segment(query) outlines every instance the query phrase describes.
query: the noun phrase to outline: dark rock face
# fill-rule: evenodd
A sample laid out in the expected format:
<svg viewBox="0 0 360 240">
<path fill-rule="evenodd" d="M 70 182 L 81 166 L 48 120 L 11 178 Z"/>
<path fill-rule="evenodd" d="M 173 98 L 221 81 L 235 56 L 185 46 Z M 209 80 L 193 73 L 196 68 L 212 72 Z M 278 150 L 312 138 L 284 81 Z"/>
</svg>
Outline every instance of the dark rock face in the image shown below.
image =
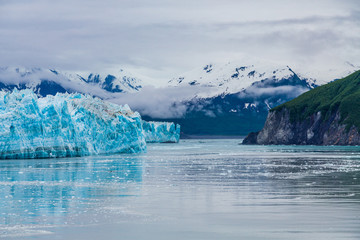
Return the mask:
<svg viewBox="0 0 360 240">
<path fill-rule="evenodd" d="M 57 95 L 55 94 L 60 93 L 73 92 L 69 89 L 67 90 L 58 83 L 54 81 L 45 79 L 41 79 L 41 82 L 37 85 L 33 87 L 23 83 L 17 85 L 13 84 L 5 84 L 1 82 L 0 83 L 0 91 L 6 90 L 8 91 L 12 91 L 15 89 L 22 90 L 32 88 L 33 91 L 39 96 L 44 97 L 48 95 Z"/>
<path fill-rule="evenodd" d="M 325 119 L 321 116 L 321 112 L 318 112 L 312 115 L 303 121 L 291 122 L 289 112 L 286 108 L 279 111 L 273 111 L 269 112 L 268 116 L 263 129 L 260 131 L 255 133 L 251 133 L 244 139 L 243 144 L 261 144 L 276 145 L 281 144 L 288 145 L 292 144 L 305 145 L 360 145 L 360 135 L 358 129 L 354 126 L 347 128 L 345 124 L 340 124 L 341 117 L 339 111 L 335 111 L 329 118 Z"/>
</svg>

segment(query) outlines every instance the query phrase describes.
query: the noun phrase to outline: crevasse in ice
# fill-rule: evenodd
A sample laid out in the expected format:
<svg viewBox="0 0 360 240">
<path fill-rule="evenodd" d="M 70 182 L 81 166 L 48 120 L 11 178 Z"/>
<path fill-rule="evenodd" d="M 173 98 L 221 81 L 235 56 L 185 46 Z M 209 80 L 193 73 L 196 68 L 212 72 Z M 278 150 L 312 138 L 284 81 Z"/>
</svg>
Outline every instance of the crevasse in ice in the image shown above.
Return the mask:
<svg viewBox="0 0 360 240">
<path fill-rule="evenodd" d="M 132 153 L 145 151 L 146 147 L 145 137 L 142 128 L 142 121 L 139 114 L 131 111 L 127 105 L 123 106 L 109 103 L 93 97 L 79 94 L 60 94 L 39 98 L 30 90 L 19 91 L 15 90 L 11 93 L 0 92 L 0 158 L 32 158 L 65 157 L 118 153 Z"/>
<path fill-rule="evenodd" d="M 150 121 L 150 122 L 143 121 L 142 125 L 143 127 L 143 131 L 145 136 L 146 142 L 151 143 L 175 143 L 179 142 L 180 134 L 180 126 L 179 124 L 175 124 L 171 122 L 154 122 Z"/>
</svg>

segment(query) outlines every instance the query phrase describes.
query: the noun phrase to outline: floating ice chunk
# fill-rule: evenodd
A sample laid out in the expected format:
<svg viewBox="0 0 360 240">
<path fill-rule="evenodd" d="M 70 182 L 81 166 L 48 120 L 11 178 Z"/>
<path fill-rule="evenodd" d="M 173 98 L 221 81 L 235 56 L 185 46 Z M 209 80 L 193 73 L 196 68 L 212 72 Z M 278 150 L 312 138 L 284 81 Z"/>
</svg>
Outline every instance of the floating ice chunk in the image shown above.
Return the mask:
<svg viewBox="0 0 360 240">
<path fill-rule="evenodd" d="M 154 122 L 150 121 L 150 122 L 143 121 L 143 132 L 145 136 L 146 142 L 151 143 L 175 143 L 179 142 L 180 134 L 180 126 L 179 124 L 175 124 L 171 122 Z"/>
<path fill-rule="evenodd" d="M 0 158 L 33 158 L 66 157 L 118 153 L 130 153 L 141 152 L 146 149 L 145 137 L 142 131 L 142 121 L 139 114 L 131 111 L 128 106 L 121 106 L 103 101 L 98 98 L 79 94 L 60 94 L 39 98 L 30 90 L 19 91 L 15 90 L 11 93 L 0 92 Z"/>
</svg>

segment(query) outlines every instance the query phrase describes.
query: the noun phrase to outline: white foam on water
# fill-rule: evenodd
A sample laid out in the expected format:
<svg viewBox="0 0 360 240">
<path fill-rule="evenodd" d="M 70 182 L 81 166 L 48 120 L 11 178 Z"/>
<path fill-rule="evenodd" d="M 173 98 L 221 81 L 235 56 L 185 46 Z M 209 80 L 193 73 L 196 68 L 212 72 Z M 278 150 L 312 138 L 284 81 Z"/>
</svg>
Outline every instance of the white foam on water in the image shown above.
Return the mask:
<svg viewBox="0 0 360 240">
<path fill-rule="evenodd" d="M 7 239 L 12 238 L 27 237 L 45 235 L 52 235 L 55 233 L 49 230 L 45 230 L 42 228 L 52 228 L 48 226 L 33 226 L 19 225 L 15 225 L 17 226 L 1 227 L 0 228 L 0 239 Z"/>
</svg>

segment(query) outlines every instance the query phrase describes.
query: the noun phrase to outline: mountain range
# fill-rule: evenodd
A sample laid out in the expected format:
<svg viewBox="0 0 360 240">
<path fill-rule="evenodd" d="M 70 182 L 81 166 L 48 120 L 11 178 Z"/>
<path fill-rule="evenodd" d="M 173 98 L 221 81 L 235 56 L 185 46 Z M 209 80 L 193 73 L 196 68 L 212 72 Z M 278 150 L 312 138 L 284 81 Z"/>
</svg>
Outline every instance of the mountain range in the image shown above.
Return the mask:
<svg viewBox="0 0 360 240">
<path fill-rule="evenodd" d="M 138 91 L 142 88 L 141 81 L 127 73 L 123 70 L 119 70 L 116 75 L 108 74 L 103 76 L 96 73 L 91 73 L 85 76 L 78 74 L 63 72 L 53 69 L 31 68 L 7 67 L 2 67 L 0 70 L 0 90 L 11 90 L 15 88 L 22 89 L 31 89 L 40 96 L 53 95 L 59 92 L 79 92 L 88 94 L 102 98 L 109 98 L 108 93 L 134 92 Z"/>
<path fill-rule="evenodd" d="M 86 74 L 68 73 L 53 69 L 6 67 L 0 68 L 0 90 L 8 91 L 16 88 L 20 89 L 31 88 L 38 96 L 54 95 L 58 92 L 78 92 L 96 96 L 109 101 L 121 104 L 129 104 L 132 109 L 139 111 L 145 120 L 172 121 L 181 125 L 183 137 L 189 135 L 244 135 L 252 131 L 258 131 L 263 127 L 267 114 L 270 109 L 290 100 L 309 90 L 321 85 L 325 82 L 292 69 L 290 66 L 259 62 L 248 64 L 241 62 L 228 62 L 224 64 L 210 63 L 169 80 L 166 87 L 152 86 L 124 70 L 120 70 L 113 74 L 100 74 L 94 73 Z M 333 75 L 329 81 L 339 78 L 358 69 L 355 65 L 347 64 L 346 70 Z"/>
</svg>

